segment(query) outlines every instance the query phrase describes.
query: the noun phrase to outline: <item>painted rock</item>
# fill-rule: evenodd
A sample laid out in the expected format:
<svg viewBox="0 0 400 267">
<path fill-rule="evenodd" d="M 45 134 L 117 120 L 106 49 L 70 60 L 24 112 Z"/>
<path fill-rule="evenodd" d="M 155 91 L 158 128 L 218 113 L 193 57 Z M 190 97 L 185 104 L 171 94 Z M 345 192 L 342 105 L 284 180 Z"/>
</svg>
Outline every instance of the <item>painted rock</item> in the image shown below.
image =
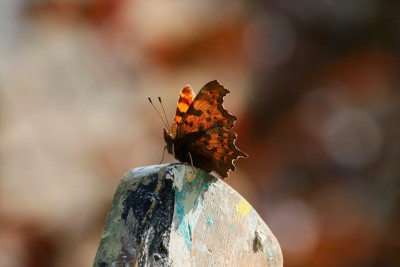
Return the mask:
<svg viewBox="0 0 400 267">
<path fill-rule="evenodd" d="M 198 169 L 194 172 L 191 166 L 180 164 L 169 164 L 138 168 L 128 171 L 123 177 L 118 185 L 100 242 L 93 266 L 99 267 L 116 266 L 282 266 L 283 262 L 281 250 L 278 242 L 267 226 L 248 202 L 224 182 Z"/>
</svg>

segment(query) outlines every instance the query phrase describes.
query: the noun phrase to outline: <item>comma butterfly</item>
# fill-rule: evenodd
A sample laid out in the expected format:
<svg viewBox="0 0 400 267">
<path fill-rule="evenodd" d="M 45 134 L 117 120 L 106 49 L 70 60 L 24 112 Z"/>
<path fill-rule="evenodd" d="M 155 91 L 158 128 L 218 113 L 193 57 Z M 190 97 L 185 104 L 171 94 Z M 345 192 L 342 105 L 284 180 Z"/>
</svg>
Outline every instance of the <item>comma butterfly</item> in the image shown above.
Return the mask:
<svg viewBox="0 0 400 267">
<path fill-rule="evenodd" d="M 228 130 L 232 127 L 237 118 L 224 109 L 223 104 L 223 97 L 230 92 L 222 86 L 218 81 L 214 80 L 205 85 L 196 96 L 190 85 L 186 85 L 181 91 L 179 100 L 177 106 L 174 122 L 169 132 L 164 128 L 163 133 L 166 144 L 167 151 L 180 161 L 191 164 L 209 173 L 214 171 L 223 178 L 227 178 L 229 170 L 236 170 L 233 161 L 241 157 L 247 157 L 249 156 L 235 146 L 235 142 L 237 134 Z"/>
</svg>

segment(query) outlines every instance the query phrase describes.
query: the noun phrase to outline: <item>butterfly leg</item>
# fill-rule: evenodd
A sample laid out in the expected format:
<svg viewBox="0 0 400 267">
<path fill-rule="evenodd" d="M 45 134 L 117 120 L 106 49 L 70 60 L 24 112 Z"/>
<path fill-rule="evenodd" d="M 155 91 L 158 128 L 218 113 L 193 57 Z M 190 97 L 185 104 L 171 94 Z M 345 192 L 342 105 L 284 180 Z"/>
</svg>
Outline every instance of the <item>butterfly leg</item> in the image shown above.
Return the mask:
<svg viewBox="0 0 400 267">
<path fill-rule="evenodd" d="M 167 148 L 167 146 L 165 146 L 163 151 L 162 158 L 159 164 L 161 164 L 163 161 L 165 155 L 165 151 Z"/>
<path fill-rule="evenodd" d="M 197 175 L 197 172 L 195 168 L 194 167 L 192 157 L 190 151 L 188 154 L 190 159 L 191 165 L 192 168 L 195 174 Z"/>
<path fill-rule="evenodd" d="M 175 159 L 175 152 L 174 147 L 174 143 L 172 143 L 172 154 Z"/>
</svg>

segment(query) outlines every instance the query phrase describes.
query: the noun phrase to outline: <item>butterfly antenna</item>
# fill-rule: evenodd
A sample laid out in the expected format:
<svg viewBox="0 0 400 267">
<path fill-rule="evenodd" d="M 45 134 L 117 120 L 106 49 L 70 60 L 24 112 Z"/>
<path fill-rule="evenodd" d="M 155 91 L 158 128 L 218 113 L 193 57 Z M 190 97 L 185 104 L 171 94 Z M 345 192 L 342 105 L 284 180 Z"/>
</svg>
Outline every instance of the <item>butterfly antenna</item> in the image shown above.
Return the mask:
<svg viewBox="0 0 400 267">
<path fill-rule="evenodd" d="M 166 114 L 165 110 L 163 106 L 163 104 L 161 100 L 161 97 L 158 97 L 158 99 L 162 108 L 166 121 L 168 128 L 169 130 L 170 128 Z"/>
<path fill-rule="evenodd" d="M 148 99 L 150 103 L 153 107 L 159 116 L 163 123 L 167 128 L 168 129 L 170 129 L 168 124 L 166 123 L 157 109 L 154 105 L 150 97 L 148 97 Z"/>
</svg>

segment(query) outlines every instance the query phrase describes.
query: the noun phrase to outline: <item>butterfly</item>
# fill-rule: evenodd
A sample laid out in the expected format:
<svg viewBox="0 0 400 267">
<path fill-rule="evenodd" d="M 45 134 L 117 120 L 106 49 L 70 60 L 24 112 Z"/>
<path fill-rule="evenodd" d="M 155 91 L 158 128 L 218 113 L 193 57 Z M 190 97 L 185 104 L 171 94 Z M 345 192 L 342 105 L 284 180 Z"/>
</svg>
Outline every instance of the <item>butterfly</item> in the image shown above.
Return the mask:
<svg viewBox="0 0 400 267">
<path fill-rule="evenodd" d="M 223 106 L 223 97 L 230 92 L 215 80 L 206 84 L 197 95 L 197 97 L 190 85 L 186 85 L 181 91 L 176 110 L 176 114 L 172 126 L 168 132 L 164 127 L 163 134 L 167 151 L 175 157 L 179 161 L 190 164 L 208 173 L 215 172 L 222 178 L 228 177 L 229 170 L 235 171 L 235 167 L 233 161 L 241 157 L 248 157 L 248 155 L 236 147 L 235 142 L 237 134 L 229 130 L 232 128 L 237 118 L 228 112 Z"/>
</svg>

